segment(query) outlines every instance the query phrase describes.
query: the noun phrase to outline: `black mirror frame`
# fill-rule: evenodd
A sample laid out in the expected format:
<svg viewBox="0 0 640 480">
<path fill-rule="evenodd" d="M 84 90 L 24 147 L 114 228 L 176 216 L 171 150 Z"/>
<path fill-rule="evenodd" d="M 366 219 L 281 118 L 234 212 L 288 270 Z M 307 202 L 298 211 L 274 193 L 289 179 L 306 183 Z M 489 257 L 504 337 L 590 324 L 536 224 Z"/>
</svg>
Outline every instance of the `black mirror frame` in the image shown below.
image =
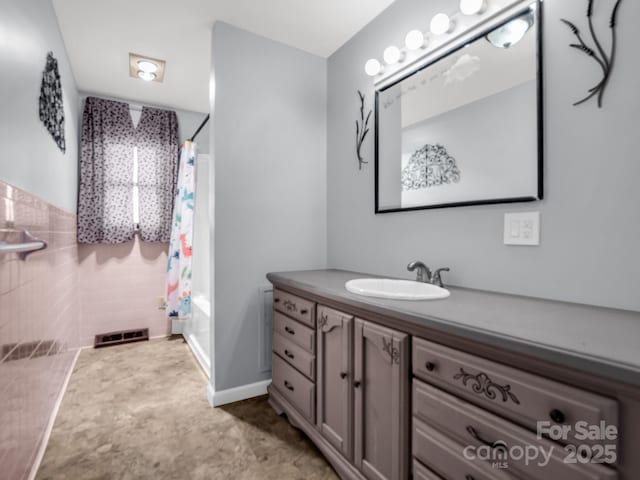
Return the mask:
<svg viewBox="0 0 640 480">
<path fill-rule="evenodd" d="M 489 28 L 484 29 L 470 39 L 437 57 L 428 63 L 407 73 L 396 81 L 375 92 L 375 111 L 374 115 L 375 123 L 374 133 L 375 143 L 374 181 L 375 209 L 375 214 L 402 212 L 433 209 L 480 205 L 518 203 L 539 201 L 544 198 L 544 135 L 543 76 L 543 0 L 535 0 L 536 6 L 535 16 L 536 20 L 536 28 L 537 96 L 537 137 L 538 161 L 537 196 L 514 197 L 449 203 L 401 208 L 380 209 L 379 202 L 379 97 L 380 92 L 390 88 L 420 71 L 432 65 L 485 36 L 499 26 L 510 21 L 524 13 L 530 6 L 520 10 L 499 24 L 493 25 Z"/>
</svg>

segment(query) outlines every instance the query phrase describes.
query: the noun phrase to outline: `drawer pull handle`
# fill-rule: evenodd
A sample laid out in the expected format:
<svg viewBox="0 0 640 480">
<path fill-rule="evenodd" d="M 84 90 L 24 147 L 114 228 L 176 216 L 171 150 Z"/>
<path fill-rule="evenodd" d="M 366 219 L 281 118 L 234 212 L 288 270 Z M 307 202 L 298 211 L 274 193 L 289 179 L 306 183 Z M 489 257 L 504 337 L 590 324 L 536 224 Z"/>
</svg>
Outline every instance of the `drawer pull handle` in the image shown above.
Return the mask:
<svg viewBox="0 0 640 480">
<path fill-rule="evenodd" d="M 461 367 L 459 372 L 453 376 L 453 379 L 462 381 L 462 384 L 466 387 L 468 382 L 472 380 L 471 388 L 474 393 L 479 394 L 484 394 L 485 397 L 491 400 L 496 399 L 498 394 L 500 394 L 503 402 L 510 400 L 517 405 L 520 405 L 520 402 L 516 395 L 511 390 L 511 386 L 507 384 L 505 385 L 501 385 L 494 383 L 488 375 L 482 372 L 478 374 L 473 375 L 466 372 Z"/>
<path fill-rule="evenodd" d="M 285 332 L 291 335 L 295 335 L 295 331 L 289 327 L 287 325 L 285 328 Z"/>
<path fill-rule="evenodd" d="M 284 385 L 288 390 L 293 391 L 294 391 L 294 387 L 287 381 L 285 379 L 284 384 Z"/>
<path fill-rule="evenodd" d="M 565 416 L 562 411 L 561 411 L 557 409 L 553 409 L 549 414 L 549 416 L 553 422 L 558 423 L 560 424 L 565 422 Z"/>
<path fill-rule="evenodd" d="M 467 426 L 466 429 L 469 434 L 476 440 L 481 443 L 485 445 L 493 448 L 497 448 L 506 449 L 505 445 L 502 441 L 493 443 L 487 440 L 483 439 L 480 435 L 475 429 L 475 428 L 471 426 Z"/>
<path fill-rule="evenodd" d="M 468 474 L 468 475 L 465 476 L 465 480 L 475 480 L 473 476 Z"/>
<path fill-rule="evenodd" d="M 275 298 L 274 301 L 274 303 L 278 303 L 280 302 L 280 298 Z"/>
<path fill-rule="evenodd" d="M 340 375 L 341 378 L 344 379 L 347 377 L 347 373 L 343 372 L 341 372 Z"/>
<path fill-rule="evenodd" d="M 361 382 L 359 381 L 354 381 L 353 385 L 355 388 L 359 388 L 361 384 Z"/>
<path fill-rule="evenodd" d="M 293 359 L 295 358 L 295 356 L 287 350 L 285 348 L 284 353 L 288 358 Z"/>
<path fill-rule="evenodd" d="M 436 366 L 435 364 L 431 362 L 427 362 L 425 365 L 426 370 L 430 372 L 434 371 Z"/>
<path fill-rule="evenodd" d="M 303 309 L 300 311 L 301 315 L 305 315 L 309 312 L 308 311 L 307 309 Z"/>
</svg>

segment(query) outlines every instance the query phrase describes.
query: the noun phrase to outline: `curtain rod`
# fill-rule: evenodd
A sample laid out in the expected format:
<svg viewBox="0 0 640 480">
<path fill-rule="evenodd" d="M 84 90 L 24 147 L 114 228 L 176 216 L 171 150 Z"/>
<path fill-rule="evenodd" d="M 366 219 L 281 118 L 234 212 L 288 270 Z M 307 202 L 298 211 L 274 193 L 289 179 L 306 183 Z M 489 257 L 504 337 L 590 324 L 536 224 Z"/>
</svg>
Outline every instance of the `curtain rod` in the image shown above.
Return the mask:
<svg viewBox="0 0 640 480">
<path fill-rule="evenodd" d="M 210 116 L 210 114 L 207 114 L 206 118 L 204 120 L 200 125 L 196 131 L 190 139 L 190 141 L 192 141 L 193 142 L 196 137 L 209 120 Z"/>
</svg>

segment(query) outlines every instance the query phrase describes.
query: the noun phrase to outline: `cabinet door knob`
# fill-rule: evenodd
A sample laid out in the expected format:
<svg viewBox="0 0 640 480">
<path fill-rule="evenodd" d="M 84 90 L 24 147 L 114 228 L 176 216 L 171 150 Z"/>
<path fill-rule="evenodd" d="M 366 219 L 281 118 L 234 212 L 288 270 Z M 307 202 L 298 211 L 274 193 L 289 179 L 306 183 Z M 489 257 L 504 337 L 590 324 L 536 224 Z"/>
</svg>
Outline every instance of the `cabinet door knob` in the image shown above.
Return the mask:
<svg viewBox="0 0 640 480">
<path fill-rule="evenodd" d="M 344 379 L 347 377 L 347 373 L 343 372 L 341 372 L 340 375 L 341 378 Z"/>
<path fill-rule="evenodd" d="M 436 366 L 435 364 L 431 362 L 427 362 L 425 365 L 426 370 L 430 372 L 434 371 Z"/>
<path fill-rule="evenodd" d="M 355 388 L 359 388 L 361 384 L 361 382 L 359 381 L 354 381 L 353 385 Z"/>
<path fill-rule="evenodd" d="M 291 335 L 295 335 L 295 331 L 292 329 L 288 327 L 285 327 L 285 331 L 289 334 Z"/>
<path fill-rule="evenodd" d="M 287 350 L 285 348 L 284 353 L 288 358 L 293 359 L 295 358 L 294 355 Z"/>
<path fill-rule="evenodd" d="M 284 384 L 286 388 L 290 390 L 290 391 L 294 391 L 294 387 L 287 381 L 285 380 Z"/>
<path fill-rule="evenodd" d="M 554 409 L 550 411 L 549 415 L 550 419 L 556 423 L 564 423 L 565 419 L 565 416 L 562 411 L 561 411 L 557 409 Z"/>
</svg>

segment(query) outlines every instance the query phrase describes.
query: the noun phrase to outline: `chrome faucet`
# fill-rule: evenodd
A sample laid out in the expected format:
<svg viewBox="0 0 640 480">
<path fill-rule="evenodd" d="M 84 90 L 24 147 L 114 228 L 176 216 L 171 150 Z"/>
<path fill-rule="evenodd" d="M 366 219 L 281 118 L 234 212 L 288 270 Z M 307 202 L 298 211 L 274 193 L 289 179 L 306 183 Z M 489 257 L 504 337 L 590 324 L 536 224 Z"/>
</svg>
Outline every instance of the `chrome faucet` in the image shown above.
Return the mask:
<svg viewBox="0 0 640 480">
<path fill-rule="evenodd" d="M 416 277 L 416 281 L 426 283 L 430 283 L 432 274 L 431 270 L 424 263 L 420 261 L 413 261 L 407 265 L 407 270 L 411 272 L 417 269 Z"/>
<path fill-rule="evenodd" d="M 407 270 L 411 272 L 417 270 L 416 275 L 416 281 L 424 283 L 430 283 L 443 288 L 443 284 L 441 276 L 441 272 L 448 272 L 451 270 L 448 268 L 439 268 L 432 272 L 423 262 L 419 261 L 413 261 L 407 265 Z"/>
</svg>

